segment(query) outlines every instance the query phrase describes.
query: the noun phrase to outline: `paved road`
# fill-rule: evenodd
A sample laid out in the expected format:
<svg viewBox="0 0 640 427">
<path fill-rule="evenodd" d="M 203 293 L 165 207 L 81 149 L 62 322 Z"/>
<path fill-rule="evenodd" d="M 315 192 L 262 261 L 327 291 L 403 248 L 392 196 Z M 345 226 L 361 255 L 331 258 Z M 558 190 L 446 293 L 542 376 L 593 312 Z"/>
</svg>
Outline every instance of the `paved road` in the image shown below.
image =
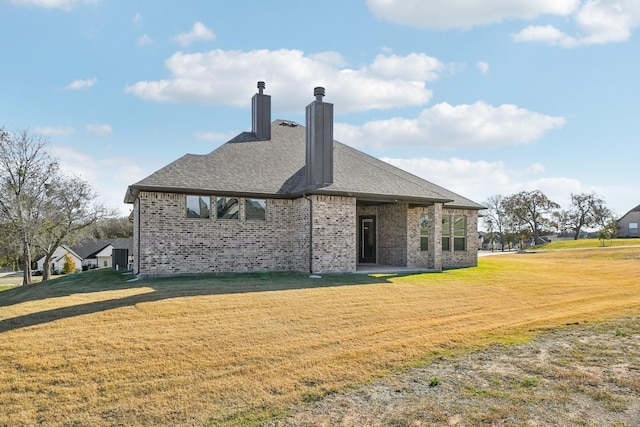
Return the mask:
<svg viewBox="0 0 640 427">
<path fill-rule="evenodd" d="M 1 273 L 0 271 L 0 278 L 5 277 L 19 277 L 23 275 L 23 273 L 21 272 L 13 272 Z"/>
</svg>

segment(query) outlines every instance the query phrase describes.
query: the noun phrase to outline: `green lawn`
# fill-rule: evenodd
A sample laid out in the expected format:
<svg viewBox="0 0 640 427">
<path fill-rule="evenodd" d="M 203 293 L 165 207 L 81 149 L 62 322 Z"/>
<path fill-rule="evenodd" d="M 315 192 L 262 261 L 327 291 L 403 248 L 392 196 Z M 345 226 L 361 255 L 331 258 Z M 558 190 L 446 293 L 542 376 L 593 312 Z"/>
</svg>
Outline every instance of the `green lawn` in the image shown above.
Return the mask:
<svg viewBox="0 0 640 427">
<path fill-rule="evenodd" d="M 546 250 L 569 249 L 573 249 L 596 248 L 603 247 L 603 241 L 594 238 L 594 239 L 563 240 L 553 241 L 547 244 L 535 246 L 534 248 L 530 248 L 529 250 Z M 619 238 L 621 239 L 604 240 L 604 247 L 638 246 L 640 246 L 640 238 Z"/>
</svg>

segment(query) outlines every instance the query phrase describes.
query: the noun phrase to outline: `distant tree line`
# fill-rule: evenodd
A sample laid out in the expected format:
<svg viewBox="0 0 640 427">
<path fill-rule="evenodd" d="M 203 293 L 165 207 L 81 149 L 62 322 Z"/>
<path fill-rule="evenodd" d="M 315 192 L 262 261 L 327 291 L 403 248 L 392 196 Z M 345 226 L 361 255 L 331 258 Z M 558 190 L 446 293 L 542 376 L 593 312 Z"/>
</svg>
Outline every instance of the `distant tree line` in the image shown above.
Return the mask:
<svg viewBox="0 0 640 427">
<path fill-rule="evenodd" d="M 487 209 L 483 213 L 483 221 L 490 243 L 499 242 L 502 251 L 509 249 L 516 245 L 523 249 L 525 241 L 530 240 L 534 245 L 546 242 L 542 237 L 551 233 L 570 233 L 576 241 L 586 229 L 597 229 L 598 236 L 602 241 L 615 237 L 618 229 L 614 214 L 606 205 L 603 199 L 594 193 L 571 194 L 570 206 L 564 211 L 559 204 L 549 199 L 545 194 L 538 190 L 524 191 L 509 196 L 495 195 L 489 197 L 483 204 Z"/>
<path fill-rule="evenodd" d="M 122 225 L 123 219 L 114 219 L 115 211 L 106 207 L 98 198 L 96 193 L 88 182 L 79 177 L 61 173 L 58 160 L 50 154 L 47 140 L 26 130 L 10 132 L 0 127 L 0 260 L 16 267 L 19 262 L 23 270 L 23 284 L 31 284 L 32 254 L 36 251 L 45 257 L 43 280 L 50 278 L 50 260 L 56 248 L 62 244 L 70 244 L 89 233 L 102 236 L 113 232 L 119 236 L 126 234 Z"/>
</svg>

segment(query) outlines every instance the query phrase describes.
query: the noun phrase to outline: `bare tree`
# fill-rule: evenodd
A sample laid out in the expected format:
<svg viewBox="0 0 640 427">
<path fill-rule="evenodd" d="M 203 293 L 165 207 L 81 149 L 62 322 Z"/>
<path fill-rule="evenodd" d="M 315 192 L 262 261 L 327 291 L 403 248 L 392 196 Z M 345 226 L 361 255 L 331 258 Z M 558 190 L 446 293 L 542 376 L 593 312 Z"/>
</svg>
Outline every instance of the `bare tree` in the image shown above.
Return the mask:
<svg viewBox="0 0 640 427">
<path fill-rule="evenodd" d="M 23 284 L 31 284 L 31 248 L 34 236 L 40 224 L 42 205 L 48 189 L 58 170 L 58 162 L 50 156 L 46 149 L 46 141 L 26 130 L 22 130 L 12 134 L 0 127 L 0 214 L 6 223 L 10 224 L 18 237 L 23 250 Z"/>
<path fill-rule="evenodd" d="M 483 204 L 487 208 L 484 214 L 485 218 L 484 220 L 486 225 L 491 228 L 492 232 L 495 228 L 495 233 L 499 236 L 501 243 L 501 250 L 504 251 L 505 247 L 505 233 L 506 231 L 508 218 L 503 203 L 503 197 L 498 194 L 489 197 Z"/>
<path fill-rule="evenodd" d="M 35 241 L 45 254 L 43 273 L 43 281 L 49 279 L 51 273 L 50 262 L 55 249 L 64 243 L 68 243 L 77 233 L 101 220 L 116 215 L 113 211 L 107 208 L 97 200 L 97 196 L 90 184 L 78 177 L 58 176 L 49 186 L 46 196 L 46 201 L 43 206 L 41 226 L 38 230 Z"/>
<path fill-rule="evenodd" d="M 511 224 L 526 225 L 530 230 L 534 244 L 538 244 L 542 242 L 540 234 L 545 227 L 550 228 L 556 228 L 552 216 L 553 212 L 561 206 L 551 200 L 539 190 L 529 191 L 525 191 L 506 197 L 503 201 L 503 205 Z"/>
</svg>

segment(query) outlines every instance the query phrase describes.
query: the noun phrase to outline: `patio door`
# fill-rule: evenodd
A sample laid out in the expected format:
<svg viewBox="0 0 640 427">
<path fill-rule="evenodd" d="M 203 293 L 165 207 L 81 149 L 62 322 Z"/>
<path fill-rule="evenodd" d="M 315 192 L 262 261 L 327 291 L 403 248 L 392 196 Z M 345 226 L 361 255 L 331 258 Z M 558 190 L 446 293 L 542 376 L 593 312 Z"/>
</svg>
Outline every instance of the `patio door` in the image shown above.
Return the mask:
<svg viewBox="0 0 640 427">
<path fill-rule="evenodd" d="M 358 263 L 376 263 L 376 220 L 375 216 L 359 216 L 359 250 Z"/>
</svg>

